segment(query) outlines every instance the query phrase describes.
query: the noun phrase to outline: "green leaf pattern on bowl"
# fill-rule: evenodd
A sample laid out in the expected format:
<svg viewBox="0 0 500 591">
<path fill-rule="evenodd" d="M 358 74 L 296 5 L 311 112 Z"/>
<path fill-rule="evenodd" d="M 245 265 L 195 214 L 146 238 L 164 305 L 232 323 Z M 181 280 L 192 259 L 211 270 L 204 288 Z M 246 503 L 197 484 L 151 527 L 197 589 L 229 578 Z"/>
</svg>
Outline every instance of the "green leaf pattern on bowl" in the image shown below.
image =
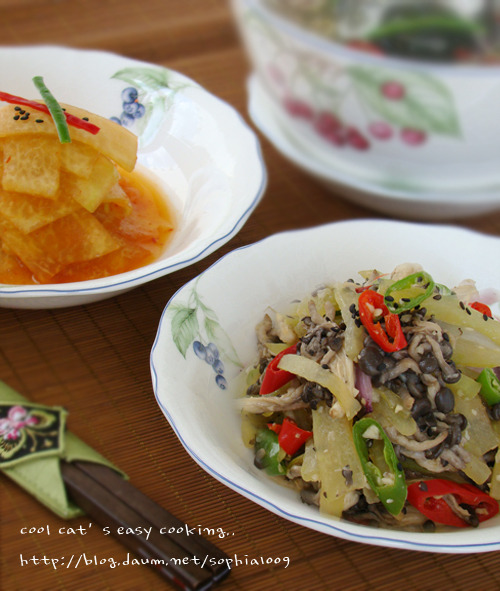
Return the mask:
<svg viewBox="0 0 500 591">
<path fill-rule="evenodd" d="M 177 349 L 186 360 L 190 351 L 213 368 L 215 375 L 216 384 L 223 389 L 227 386 L 222 358 L 241 368 L 242 364 L 234 347 L 228 335 L 222 327 L 214 310 L 206 305 L 201 298 L 197 290 L 198 278 L 190 291 L 187 303 L 174 303 L 168 308 L 171 315 L 171 333 L 172 339 Z"/>
</svg>

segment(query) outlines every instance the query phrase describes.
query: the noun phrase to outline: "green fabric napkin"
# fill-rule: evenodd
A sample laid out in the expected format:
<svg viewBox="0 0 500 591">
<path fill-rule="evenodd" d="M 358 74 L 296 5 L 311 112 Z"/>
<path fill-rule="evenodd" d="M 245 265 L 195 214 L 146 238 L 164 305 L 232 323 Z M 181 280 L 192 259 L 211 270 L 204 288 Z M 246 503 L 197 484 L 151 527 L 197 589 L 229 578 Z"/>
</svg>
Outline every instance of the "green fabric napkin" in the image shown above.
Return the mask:
<svg viewBox="0 0 500 591">
<path fill-rule="evenodd" d="M 122 472 L 105 458 L 66 429 L 67 411 L 61 407 L 52 407 L 31 403 L 4 383 L 0 381 L 0 468 L 5 474 L 56 514 L 67 520 L 85 513 L 68 498 L 60 468 L 60 461 L 65 460 L 69 462 L 79 460 L 103 464 L 112 468 L 126 477 Z"/>
</svg>

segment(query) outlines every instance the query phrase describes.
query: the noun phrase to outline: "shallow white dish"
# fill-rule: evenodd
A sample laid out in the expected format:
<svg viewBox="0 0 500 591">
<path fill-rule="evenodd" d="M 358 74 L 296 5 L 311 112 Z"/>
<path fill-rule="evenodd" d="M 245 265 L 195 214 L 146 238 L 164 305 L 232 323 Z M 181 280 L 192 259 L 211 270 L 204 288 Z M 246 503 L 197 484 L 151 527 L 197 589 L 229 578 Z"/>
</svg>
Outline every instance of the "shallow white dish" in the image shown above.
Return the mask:
<svg viewBox="0 0 500 591">
<path fill-rule="evenodd" d="M 34 286 L 0 286 L 0 306 L 20 308 L 48 308 L 78 305 L 107 298 L 187 266 L 203 258 L 224 244 L 239 231 L 261 198 L 266 185 L 266 173 L 257 138 L 241 117 L 232 107 L 209 93 L 192 80 L 177 72 L 109 53 L 50 46 L 0 47 L 0 69 L 2 73 L 2 91 L 35 99 L 38 93 L 32 82 L 32 76 L 41 75 L 59 101 L 81 107 L 105 117 L 120 117 L 123 110 L 121 92 L 127 88 L 136 87 L 140 103 L 145 107 L 142 116 L 131 121 L 129 129 L 139 136 L 138 163 L 167 195 L 177 218 L 178 230 L 161 258 L 150 265 L 112 277 L 75 283 Z"/>
<path fill-rule="evenodd" d="M 422 220 L 435 220 L 456 219 L 484 214 L 493 211 L 500 210 L 500 186 L 494 186 L 480 191 L 462 190 L 418 191 L 405 188 L 373 183 L 344 171 L 340 162 L 337 168 L 325 162 L 320 153 L 308 152 L 303 146 L 299 146 L 287 131 L 286 123 L 283 119 L 283 114 L 278 112 L 256 75 L 252 75 L 248 81 L 249 113 L 254 123 L 279 151 L 297 166 L 310 173 L 344 197 L 356 203 L 395 217 Z"/>
<path fill-rule="evenodd" d="M 477 529 L 430 534 L 369 528 L 322 515 L 313 507 L 303 504 L 296 493 L 275 483 L 253 465 L 253 452 L 242 444 L 240 418 L 233 399 L 239 394 L 235 383 L 241 367 L 252 362 L 256 355 L 255 326 L 269 306 L 279 310 L 287 309 L 292 300 L 303 297 L 322 284 L 357 276 L 357 270 L 373 268 L 389 271 L 401 262 L 419 262 L 440 282 L 452 285 L 465 278 L 475 278 L 479 289 L 500 285 L 500 276 L 494 264 L 500 256 L 500 239 L 452 227 L 391 221 L 362 220 L 336 223 L 305 230 L 277 234 L 253 245 L 231 252 L 177 292 L 165 308 L 151 355 L 151 374 L 157 402 L 187 451 L 200 466 L 217 479 L 239 493 L 280 516 L 315 530 L 352 541 L 405 549 L 449 553 L 485 552 L 500 549 L 500 514 Z M 206 344 L 212 342 L 211 361 L 217 348 L 221 363 L 211 367 L 195 354 L 193 344 L 196 340 Z"/>
</svg>

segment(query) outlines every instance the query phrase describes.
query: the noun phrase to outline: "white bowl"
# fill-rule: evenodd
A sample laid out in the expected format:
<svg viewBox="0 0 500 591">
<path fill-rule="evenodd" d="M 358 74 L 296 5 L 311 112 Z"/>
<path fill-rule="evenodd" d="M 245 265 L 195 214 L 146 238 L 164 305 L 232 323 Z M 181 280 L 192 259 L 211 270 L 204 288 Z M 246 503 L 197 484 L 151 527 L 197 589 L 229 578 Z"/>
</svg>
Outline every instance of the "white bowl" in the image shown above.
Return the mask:
<svg viewBox="0 0 500 591">
<path fill-rule="evenodd" d="M 232 0 L 233 10 L 255 71 L 266 92 L 271 96 L 282 123 L 298 146 L 320 162 L 359 181 L 417 192 L 445 191 L 451 195 L 454 190 L 486 191 L 500 182 L 500 169 L 496 157 L 500 150 L 500 121 L 495 112 L 500 98 L 500 67 L 491 65 L 439 65 L 374 55 L 347 47 L 318 36 L 266 8 L 260 0 Z M 342 123 L 340 130 L 333 117 Z"/>
<path fill-rule="evenodd" d="M 286 310 L 292 301 L 305 296 L 323 283 L 357 277 L 358 270 L 373 268 L 389 271 L 401 262 L 419 262 L 440 282 L 452 285 L 465 278 L 475 278 L 479 289 L 500 285 L 496 262 L 500 256 L 500 239 L 448 226 L 385 221 L 362 220 L 336 223 L 306 230 L 277 234 L 256 244 L 231 252 L 176 293 L 164 310 L 151 355 L 152 380 L 158 404 L 187 451 L 199 465 L 218 480 L 254 502 L 287 519 L 318 531 L 348 540 L 384 546 L 433 552 L 462 553 L 500 550 L 500 514 L 475 529 L 430 534 L 370 528 L 320 514 L 316 509 L 301 502 L 297 493 L 276 483 L 253 465 L 253 451 L 244 447 L 241 437 L 241 421 L 236 406 L 238 375 L 242 367 L 251 363 L 256 357 L 255 327 L 269 306 L 279 310 Z M 216 344 L 223 366 L 218 368 L 219 374 L 195 354 L 192 343 L 197 340 Z"/>
<path fill-rule="evenodd" d="M 62 284 L 14 286 L 0 284 L 0 306 L 16 308 L 48 308 L 78 305 L 110 297 L 199 261 L 224 244 L 239 231 L 261 198 L 266 185 L 266 172 L 257 138 L 240 116 L 232 107 L 209 93 L 192 80 L 171 70 L 108 53 L 47 46 L 0 48 L 0 64 L 4 92 L 32 98 L 37 92 L 32 82 L 32 76 L 41 75 L 59 101 L 81 107 L 105 117 L 120 117 L 122 110 L 121 91 L 132 86 L 139 90 L 139 101 L 146 106 L 146 115 L 134 120 L 130 128 L 139 138 L 138 164 L 166 195 L 177 218 L 177 229 L 173 239 L 159 260 L 132 271 L 101 279 Z"/>
<path fill-rule="evenodd" d="M 290 133 L 288 125 L 281 119 L 276 106 L 258 78 L 254 74 L 248 80 L 248 111 L 255 125 L 283 155 L 296 165 L 311 174 L 333 191 L 334 195 L 340 195 L 353 202 L 394 217 L 417 220 L 449 220 L 481 215 L 500 210 L 500 184 L 484 190 L 427 190 L 413 191 L 387 184 L 372 182 L 352 176 L 341 169 L 328 165 L 298 144 Z"/>
</svg>

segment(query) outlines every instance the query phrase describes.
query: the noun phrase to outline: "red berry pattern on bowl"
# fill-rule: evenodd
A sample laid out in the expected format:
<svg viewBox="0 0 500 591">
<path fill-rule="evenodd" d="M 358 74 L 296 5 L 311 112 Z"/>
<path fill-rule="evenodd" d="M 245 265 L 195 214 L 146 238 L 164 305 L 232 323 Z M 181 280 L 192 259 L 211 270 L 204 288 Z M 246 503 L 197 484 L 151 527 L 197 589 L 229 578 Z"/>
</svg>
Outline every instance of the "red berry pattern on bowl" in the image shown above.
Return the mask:
<svg viewBox="0 0 500 591">
<path fill-rule="evenodd" d="M 248 14 L 247 22 L 255 36 L 253 41 L 260 70 L 267 88 L 290 118 L 307 122 L 312 130 L 331 146 L 339 148 L 350 148 L 358 152 L 370 152 L 374 142 L 397 142 L 402 148 L 417 148 L 425 145 L 434 137 L 439 136 L 454 140 L 461 138 L 461 127 L 452 94 L 443 81 L 429 72 L 351 62 L 298 49 L 255 14 Z"/>
<path fill-rule="evenodd" d="M 277 65 L 273 63 L 271 79 L 278 85 L 277 95 L 282 94 L 281 104 L 286 113 L 291 117 L 308 121 L 317 134 L 330 144 L 339 147 L 349 147 L 359 151 L 366 151 L 370 149 L 372 141 L 399 140 L 402 146 L 417 147 L 424 145 L 431 135 L 446 135 L 459 137 L 460 133 L 458 118 L 454 114 L 453 104 L 445 89 L 429 76 L 404 74 L 401 80 L 390 78 L 393 73 L 386 73 L 387 80 L 380 72 L 372 73 L 366 68 L 351 67 L 341 71 L 338 75 L 338 84 L 348 88 L 348 92 L 355 95 L 366 115 L 364 125 L 356 125 L 343 115 L 341 100 L 337 103 L 336 110 L 319 110 L 305 99 L 294 95 L 294 89 L 288 87 L 286 81 L 288 77 L 277 69 Z M 324 90 L 319 83 L 317 88 L 312 89 L 316 97 Z M 444 112 L 440 119 L 439 111 Z"/>
</svg>

